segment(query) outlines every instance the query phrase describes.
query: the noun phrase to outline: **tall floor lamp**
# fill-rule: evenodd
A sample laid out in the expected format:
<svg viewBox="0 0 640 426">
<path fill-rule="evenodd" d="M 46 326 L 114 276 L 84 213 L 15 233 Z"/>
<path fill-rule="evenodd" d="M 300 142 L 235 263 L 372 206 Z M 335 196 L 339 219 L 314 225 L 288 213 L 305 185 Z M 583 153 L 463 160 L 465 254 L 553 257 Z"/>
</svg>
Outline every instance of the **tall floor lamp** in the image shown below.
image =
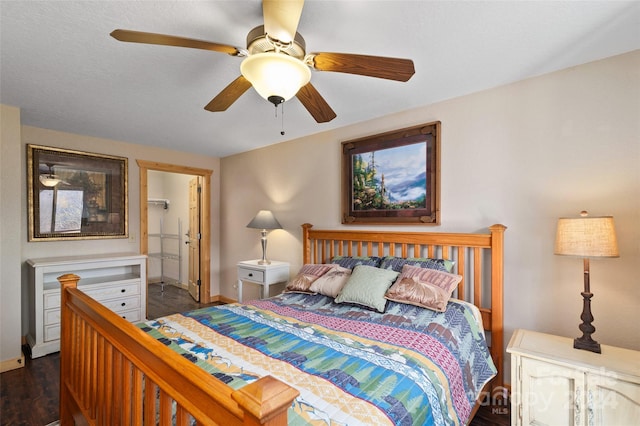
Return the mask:
<svg viewBox="0 0 640 426">
<path fill-rule="evenodd" d="M 586 350 L 601 354 L 600 344 L 592 339 L 591 335 L 595 332 L 595 328 L 592 324 L 593 319 L 590 300 L 593 295 L 590 290 L 590 280 L 589 259 L 603 257 L 619 257 L 613 217 L 609 216 L 597 217 L 589 217 L 587 211 L 582 211 L 579 218 L 560 218 L 558 222 L 555 246 L 555 254 L 582 257 L 584 265 L 584 291 L 581 293 L 583 297 L 583 310 L 580 318 L 582 322 L 579 327 L 583 334 L 578 338 L 574 339 L 574 348 Z"/>
<path fill-rule="evenodd" d="M 267 230 L 278 229 L 282 229 L 282 227 L 270 210 L 260 210 L 247 226 L 248 228 L 261 229 L 262 259 L 257 263 L 263 265 L 272 263 L 266 258 L 267 238 Z"/>
</svg>

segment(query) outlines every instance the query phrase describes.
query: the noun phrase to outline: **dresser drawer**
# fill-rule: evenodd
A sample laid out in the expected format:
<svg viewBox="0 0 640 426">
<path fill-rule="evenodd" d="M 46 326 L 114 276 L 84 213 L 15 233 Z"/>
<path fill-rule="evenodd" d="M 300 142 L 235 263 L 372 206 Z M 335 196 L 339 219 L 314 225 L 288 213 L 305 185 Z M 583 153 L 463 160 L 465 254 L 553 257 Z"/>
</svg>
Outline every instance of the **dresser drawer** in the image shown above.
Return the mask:
<svg viewBox="0 0 640 426">
<path fill-rule="evenodd" d="M 48 341 L 59 340 L 60 338 L 60 324 L 55 324 L 57 325 L 53 325 L 45 326 L 44 329 L 44 339 L 42 339 L 46 342 Z"/>
<path fill-rule="evenodd" d="M 102 286 L 98 288 L 88 288 L 88 286 L 80 289 L 84 292 L 96 300 L 102 303 L 106 300 L 117 298 L 121 298 L 133 295 L 140 295 L 140 282 L 135 282 L 133 283 L 129 283 L 118 285 Z"/>
<path fill-rule="evenodd" d="M 119 312 L 117 312 L 118 315 L 130 322 L 137 322 L 141 321 L 140 310 L 136 309 L 134 310 Z"/>
<path fill-rule="evenodd" d="M 134 296 L 132 297 L 124 298 L 109 300 L 101 302 L 104 306 L 117 313 L 127 311 L 133 309 L 139 309 L 140 305 L 140 296 Z"/>
<path fill-rule="evenodd" d="M 61 294 L 59 289 L 53 291 L 48 291 L 43 294 L 44 300 L 44 309 L 56 308 L 60 307 L 61 303 Z"/>
<path fill-rule="evenodd" d="M 60 309 L 48 309 L 44 311 L 44 325 L 46 326 L 50 325 L 59 324 L 60 322 L 61 315 L 60 313 Z"/>
<path fill-rule="evenodd" d="M 251 269 L 239 268 L 238 271 L 238 278 L 242 280 L 246 280 L 260 283 L 264 282 L 264 271 L 255 270 Z"/>
</svg>

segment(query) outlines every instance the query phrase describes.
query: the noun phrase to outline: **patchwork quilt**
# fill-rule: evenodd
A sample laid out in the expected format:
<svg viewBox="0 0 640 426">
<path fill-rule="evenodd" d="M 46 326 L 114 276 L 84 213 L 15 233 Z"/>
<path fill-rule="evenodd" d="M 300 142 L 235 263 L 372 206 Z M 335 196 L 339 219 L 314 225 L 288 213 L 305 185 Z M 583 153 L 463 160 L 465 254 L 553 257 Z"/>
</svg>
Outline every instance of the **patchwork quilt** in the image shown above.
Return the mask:
<svg viewBox="0 0 640 426">
<path fill-rule="evenodd" d="M 206 308 L 146 322 L 138 325 L 145 331 L 230 386 L 237 389 L 265 375 L 271 375 L 297 389 L 301 393 L 289 410 L 289 424 L 340 425 L 433 425 L 465 424 L 480 390 L 497 373 L 490 357 L 476 307 L 464 302 L 450 301 L 446 311 L 441 313 L 410 305 L 389 302 L 385 314 L 334 302 L 328 296 L 293 293 L 288 293 L 268 299 Z"/>
</svg>

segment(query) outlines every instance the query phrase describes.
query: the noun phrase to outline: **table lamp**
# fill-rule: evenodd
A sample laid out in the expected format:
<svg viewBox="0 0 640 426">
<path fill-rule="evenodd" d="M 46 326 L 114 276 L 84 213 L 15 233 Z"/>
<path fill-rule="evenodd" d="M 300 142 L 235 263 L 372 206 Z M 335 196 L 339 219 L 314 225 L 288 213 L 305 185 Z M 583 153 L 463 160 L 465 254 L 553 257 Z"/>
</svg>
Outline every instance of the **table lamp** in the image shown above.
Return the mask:
<svg viewBox="0 0 640 426">
<path fill-rule="evenodd" d="M 282 229 L 282 227 L 270 210 L 260 210 L 247 226 L 248 228 L 261 229 L 262 259 L 257 263 L 263 265 L 272 263 L 266 258 L 267 236 L 267 230 L 276 229 Z"/>
<path fill-rule="evenodd" d="M 582 211 L 579 218 L 559 218 L 555 244 L 555 254 L 582 257 L 584 266 L 584 291 L 581 293 L 583 297 L 583 311 L 580 317 L 582 321 L 578 328 L 584 333 L 581 337 L 574 339 L 574 348 L 586 350 L 601 354 L 600 344 L 592 339 L 591 335 L 595 332 L 595 328 L 592 324 L 593 318 L 590 301 L 593 295 L 590 290 L 590 280 L 589 259 L 603 257 L 619 257 L 613 217 L 609 216 L 595 217 L 589 217 L 587 211 Z"/>
</svg>

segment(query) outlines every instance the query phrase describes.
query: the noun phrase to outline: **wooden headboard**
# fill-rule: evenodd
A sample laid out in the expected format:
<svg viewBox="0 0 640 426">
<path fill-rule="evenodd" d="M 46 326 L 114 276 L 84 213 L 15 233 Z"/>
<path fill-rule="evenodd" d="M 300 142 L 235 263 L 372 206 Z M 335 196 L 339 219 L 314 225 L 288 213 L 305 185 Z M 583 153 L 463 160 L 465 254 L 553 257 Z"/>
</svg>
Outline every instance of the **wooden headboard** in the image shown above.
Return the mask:
<svg viewBox="0 0 640 426">
<path fill-rule="evenodd" d="M 489 333 L 488 338 L 490 352 L 498 371 L 492 383 L 492 390 L 503 386 L 503 304 L 504 234 L 506 226 L 499 224 L 490 226 L 487 233 L 394 232 L 390 231 L 353 230 L 316 230 L 308 223 L 303 225 L 303 263 L 329 263 L 334 256 L 394 256 L 406 258 L 417 257 L 440 258 L 455 261 L 453 272 L 463 277 L 454 296 L 458 298 L 472 303 L 480 309 L 485 330 Z"/>
</svg>

